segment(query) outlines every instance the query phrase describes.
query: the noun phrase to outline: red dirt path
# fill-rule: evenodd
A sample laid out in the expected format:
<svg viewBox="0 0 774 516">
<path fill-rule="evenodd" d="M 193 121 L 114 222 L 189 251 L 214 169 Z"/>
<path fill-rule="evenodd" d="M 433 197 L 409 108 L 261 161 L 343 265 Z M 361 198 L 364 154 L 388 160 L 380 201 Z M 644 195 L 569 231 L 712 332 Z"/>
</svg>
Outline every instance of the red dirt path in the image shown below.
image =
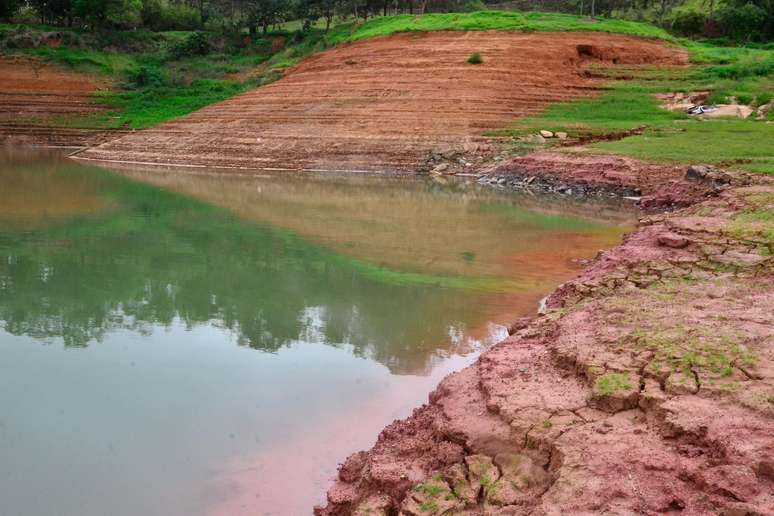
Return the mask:
<svg viewBox="0 0 774 516">
<path fill-rule="evenodd" d="M 419 34 L 402 34 L 344 45 L 309 58 L 286 73 L 283 79 L 152 129 L 127 136 L 81 153 L 79 158 L 152 164 L 292 170 L 333 170 L 414 173 L 431 151 L 450 149 L 485 153 L 489 140 L 481 137 L 486 131 L 505 127 L 516 118 L 537 113 L 550 103 L 593 94 L 600 83 L 582 74 L 585 63 L 601 60 L 608 63 L 680 65 L 686 63 L 685 52 L 656 41 L 598 33 L 529 34 L 502 32 L 450 32 Z M 468 65 L 465 60 L 476 50 L 485 58 L 482 65 Z"/>
</svg>

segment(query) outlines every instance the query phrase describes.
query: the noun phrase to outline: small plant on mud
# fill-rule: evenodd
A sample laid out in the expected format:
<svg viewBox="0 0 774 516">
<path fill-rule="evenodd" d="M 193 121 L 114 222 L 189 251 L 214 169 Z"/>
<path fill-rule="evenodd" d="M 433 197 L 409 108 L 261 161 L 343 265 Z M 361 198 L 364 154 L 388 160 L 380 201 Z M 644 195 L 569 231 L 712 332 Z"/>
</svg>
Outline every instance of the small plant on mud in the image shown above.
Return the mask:
<svg viewBox="0 0 774 516">
<path fill-rule="evenodd" d="M 478 52 L 474 52 L 468 57 L 467 62 L 469 64 L 475 64 L 473 65 L 481 64 L 483 63 L 483 59 L 480 53 Z"/>
<path fill-rule="evenodd" d="M 608 373 L 597 378 L 594 384 L 594 391 L 601 395 L 610 395 L 618 391 L 630 390 L 632 386 L 627 375 L 619 373 Z"/>
</svg>

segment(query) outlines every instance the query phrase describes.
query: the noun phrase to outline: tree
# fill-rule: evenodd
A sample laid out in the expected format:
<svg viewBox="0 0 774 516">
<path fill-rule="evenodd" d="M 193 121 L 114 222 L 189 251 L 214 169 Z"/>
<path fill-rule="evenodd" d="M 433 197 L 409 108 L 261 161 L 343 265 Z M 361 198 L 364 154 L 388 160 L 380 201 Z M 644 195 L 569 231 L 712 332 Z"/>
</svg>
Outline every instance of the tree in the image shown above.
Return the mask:
<svg viewBox="0 0 774 516">
<path fill-rule="evenodd" d="M 19 0 L 0 0 L 0 20 L 4 21 L 8 21 L 16 12 L 20 6 Z"/>
</svg>

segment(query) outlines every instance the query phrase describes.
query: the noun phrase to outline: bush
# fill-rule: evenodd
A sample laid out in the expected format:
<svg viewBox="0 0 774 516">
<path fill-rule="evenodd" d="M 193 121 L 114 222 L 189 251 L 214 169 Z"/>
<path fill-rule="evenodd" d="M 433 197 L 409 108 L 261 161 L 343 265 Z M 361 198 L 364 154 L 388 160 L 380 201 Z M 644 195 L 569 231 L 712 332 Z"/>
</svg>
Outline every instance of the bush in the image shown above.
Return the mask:
<svg viewBox="0 0 774 516">
<path fill-rule="evenodd" d="M 697 36 L 703 34 L 708 21 L 708 17 L 706 13 L 695 9 L 689 10 L 680 10 L 673 13 L 668 22 L 674 31 L 687 36 Z"/>
<path fill-rule="evenodd" d="M 164 86 L 168 82 L 163 72 L 159 68 L 145 65 L 142 65 L 138 67 L 131 69 L 126 72 L 127 84 L 129 87 L 139 88 L 151 86 Z"/>
<path fill-rule="evenodd" d="M 196 9 L 182 4 L 171 4 L 163 0 L 143 0 L 142 17 L 143 25 L 155 31 L 184 30 L 193 30 L 200 27 L 199 13 Z"/>
<path fill-rule="evenodd" d="M 483 63 L 483 59 L 480 53 L 479 52 L 475 52 L 471 54 L 467 60 L 467 63 L 472 64 L 481 64 Z"/>
<path fill-rule="evenodd" d="M 188 35 L 184 40 L 174 43 L 169 50 L 170 55 L 175 59 L 179 59 L 187 57 L 193 57 L 207 55 L 213 49 L 206 34 L 199 32 Z"/>
<path fill-rule="evenodd" d="M 771 102 L 774 95 L 769 91 L 761 91 L 756 96 L 755 102 L 757 106 L 768 104 Z"/>
<path fill-rule="evenodd" d="M 767 14 L 765 10 L 750 2 L 743 5 L 735 5 L 731 3 L 725 4 L 717 13 L 717 19 L 724 33 L 729 36 L 738 40 L 748 40 L 758 41 L 762 36 L 762 32 L 767 19 Z"/>
</svg>

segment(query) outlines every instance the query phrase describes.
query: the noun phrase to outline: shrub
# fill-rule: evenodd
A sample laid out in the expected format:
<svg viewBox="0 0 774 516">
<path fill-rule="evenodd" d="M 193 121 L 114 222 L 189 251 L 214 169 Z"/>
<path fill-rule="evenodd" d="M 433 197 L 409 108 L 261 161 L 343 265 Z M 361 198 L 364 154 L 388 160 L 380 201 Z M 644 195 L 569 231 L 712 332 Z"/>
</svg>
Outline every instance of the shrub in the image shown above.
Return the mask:
<svg viewBox="0 0 774 516">
<path fill-rule="evenodd" d="M 128 86 L 138 88 L 152 86 L 161 86 L 166 85 L 168 81 L 166 79 L 163 72 L 159 68 L 145 65 L 142 65 L 138 67 L 131 69 L 126 72 L 126 75 Z"/>
<path fill-rule="evenodd" d="M 765 10 L 754 4 L 749 2 L 743 5 L 735 5 L 731 3 L 725 4 L 717 13 L 717 19 L 724 33 L 733 38 L 740 40 L 756 40 L 760 39 L 767 18 L 767 14 Z"/>
<path fill-rule="evenodd" d="M 674 31 L 687 36 L 697 36 L 703 33 L 708 22 L 708 18 L 707 13 L 694 9 L 684 10 L 675 11 L 669 19 L 669 23 Z"/>
<path fill-rule="evenodd" d="M 745 93 L 739 93 L 736 98 L 738 103 L 741 104 L 748 105 L 752 103 L 754 99 L 752 95 Z"/>
<path fill-rule="evenodd" d="M 192 34 L 191 34 L 184 39 L 172 45 L 169 51 L 170 55 L 175 59 L 178 59 L 186 57 L 193 57 L 207 55 L 213 49 L 205 33 L 197 32 Z"/>
<path fill-rule="evenodd" d="M 767 104 L 771 102 L 774 95 L 769 91 L 762 91 L 757 94 L 755 102 L 759 106 Z"/>
<path fill-rule="evenodd" d="M 468 57 L 467 62 L 467 63 L 472 64 L 481 64 L 483 63 L 483 59 L 480 53 L 478 52 L 474 52 Z"/>
</svg>

